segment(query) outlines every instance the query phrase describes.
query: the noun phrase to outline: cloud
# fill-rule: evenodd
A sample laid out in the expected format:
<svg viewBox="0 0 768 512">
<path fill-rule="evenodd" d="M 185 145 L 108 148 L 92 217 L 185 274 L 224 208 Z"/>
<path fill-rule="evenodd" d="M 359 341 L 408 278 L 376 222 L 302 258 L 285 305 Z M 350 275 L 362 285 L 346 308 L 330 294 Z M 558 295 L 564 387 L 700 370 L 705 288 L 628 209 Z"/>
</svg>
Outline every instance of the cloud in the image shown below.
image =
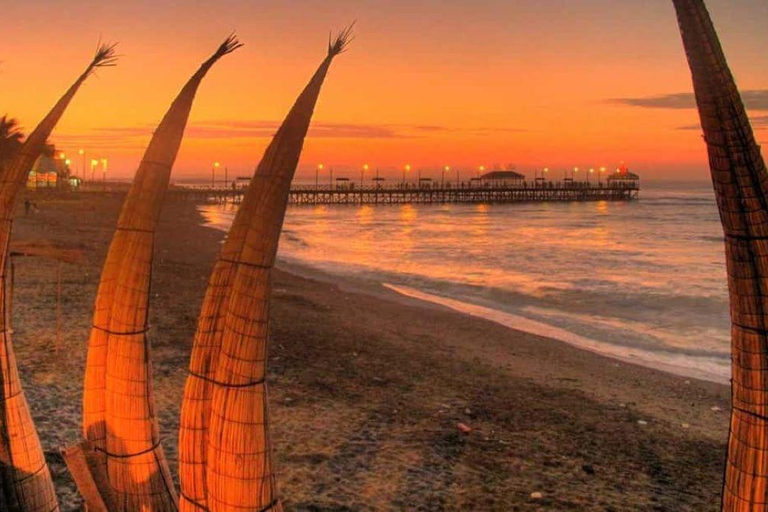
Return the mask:
<svg viewBox="0 0 768 512">
<path fill-rule="evenodd" d="M 658 109 L 696 109 L 696 101 L 693 93 L 676 93 L 671 94 L 634 98 L 620 98 L 607 100 L 608 103 L 627 106 Z M 768 89 L 761 89 L 759 90 L 748 90 L 742 91 L 741 95 L 746 107 L 751 110 L 764 111 L 768 111 Z"/>
<path fill-rule="evenodd" d="M 768 129 L 768 115 L 763 115 L 759 116 L 755 116 L 750 118 L 751 124 L 754 130 L 764 130 Z M 692 124 L 678 127 L 677 130 L 695 130 L 700 131 L 702 127 L 698 124 Z"/>
<path fill-rule="evenodd" d="M 308 137 L 326 139 L 407 139 L 437 136 L 456 132 L 467 133 L 478 136 L 484 136 L 490 133 L 521 132 L 526 130 L 514 128 L 478 128 L 461 130 L 435 125 L 382 124 L 372 125 L 349 123 L 313 122 L 309 130 Z M 140 149 L 145 147 L 154 129 L 153 125 L 99 128 L 76 134 L 72 133 L 57 135 L 56 142 L 63 146 L 86 146 L 93 149 Z M 280 123 L 276 121 L 251 121 L 221 120 L 198 122 L 189 124 L 184 136 L 189 139 L 208 140 L 225 139 L 242 141 L 253 139 L 271 138 L 279 127 Z"/>
<path fill-rule="evenodd" d="M 447 131 L 445 127 L 435 126 L 411 125 L 371 125 L 348 123 L 315 122 L 310 126 L 308 137 L 313 138 L 387 139 L 398 138 L 412 138 Z M 275 121 L 210 121 L 191 125 L 187 131 L 187 137 L 201 139 L 238 138 L 265 138 L 272 137 L 279 127 L 279 122 Z"/>
</svg>

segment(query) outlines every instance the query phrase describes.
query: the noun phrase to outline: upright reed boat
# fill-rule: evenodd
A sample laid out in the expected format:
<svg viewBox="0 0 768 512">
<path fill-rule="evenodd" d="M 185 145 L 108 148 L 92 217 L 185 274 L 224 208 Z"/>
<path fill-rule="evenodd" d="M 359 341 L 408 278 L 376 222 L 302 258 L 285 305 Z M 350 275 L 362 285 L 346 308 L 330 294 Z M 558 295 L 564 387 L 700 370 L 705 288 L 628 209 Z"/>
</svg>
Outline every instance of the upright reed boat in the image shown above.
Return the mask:
<svg viewBox="0 0 768 512">
<path fill-rule="evenodd" d="M 178 510 L 178 501 L 160 440 L 154 408 L 150 346 L 147 333 L 154 236 L 162 204 L 196 93 L 203 78 L 218 60 L 242 45 L 231 35 L 187 82 L 155 131 L 123 205 L 114 237 L 108 251 L 97 294 L 92 328 L 88 345 L 83 404 L 83 425 L 85 442 L 66 451 L 68 463 L 89 508 L 123 512 L 146 510 L 156 512 Z"/>
<path fill-rule="evenodd" d="M 329 42 L 327 55 L 285 119 L 266 151 L 253 177 L 213 270 L 199 319 L 182 406 L 180 433 L 180 453 L 181 509 L 185 511 L 248 512 L 282 510 L 277 488 L 268 421 L 266 372 L 271 274 L 286 209 L 289 191 L 320 90 L 333 59 L 345 50 L 351 39 L 351 27 Z"/>
<path fill-rule="evenodd" d="M 0 323 L 0 377 L 2 381 L 2 406 L 0 410 L 0 510 L 46 512 L 59 509 L 51 477 L 20 381 L 11 338 L 8 289 L 6 277 L 14 214 L 18 198 L 26 183 L 27 176 L 46 145 L 48 138 L 81 86 L 97 69 L 115 65 L 116 58 L 113 45 L 100 45 L 93 59 L 85 70 L 28 137 L 18 152 L 0 175 L 0 267 L 3 271 L 0 275 Z"/>
<path fill-rule="evenodd" d="M 722 510 L 735 511 L 768 510 L 768 173 L 733 76 L 730 70 L 713 24 L 703 0 L 673 0 L 693 79 L 695 94 L 709 156 L 710 168 L 725 237 L 732 324 L 732 412 L 722 502 Z"/>
</svg>

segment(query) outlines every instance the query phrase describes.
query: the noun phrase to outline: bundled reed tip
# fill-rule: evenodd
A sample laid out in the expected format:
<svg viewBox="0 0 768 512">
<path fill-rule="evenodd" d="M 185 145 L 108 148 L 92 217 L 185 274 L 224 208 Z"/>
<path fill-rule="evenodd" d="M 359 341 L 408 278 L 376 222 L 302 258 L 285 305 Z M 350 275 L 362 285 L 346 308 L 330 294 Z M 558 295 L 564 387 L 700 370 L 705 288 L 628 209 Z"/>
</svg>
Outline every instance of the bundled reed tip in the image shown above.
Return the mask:
<svg viewBox="0 0 768 512">
<path fill-rule="evenodd" d="M 214 58 L 219 58 L 223 56 L 233 52 L 243 46 L 245 45 L 239 41 L 234 33 L 231 33 L 227 38 L 220 46 L 214 55 Z"/>
<path fill-rule="evenodd" d="M 345 29 L 338 33 L 335 39 L 329 33 L 328 55 L 333 57 L 346 51 L 350 43 L 354 40 L 353 29 L 356 22 L 353 22 Z"/>
<path fill-rule="evenodd" d="M 90 70 L 102 67 L 114 67 L 119 57 L 116 52 L 117 43 L 99 43 L 96 53 L 89 68 Z"/>
</svg>

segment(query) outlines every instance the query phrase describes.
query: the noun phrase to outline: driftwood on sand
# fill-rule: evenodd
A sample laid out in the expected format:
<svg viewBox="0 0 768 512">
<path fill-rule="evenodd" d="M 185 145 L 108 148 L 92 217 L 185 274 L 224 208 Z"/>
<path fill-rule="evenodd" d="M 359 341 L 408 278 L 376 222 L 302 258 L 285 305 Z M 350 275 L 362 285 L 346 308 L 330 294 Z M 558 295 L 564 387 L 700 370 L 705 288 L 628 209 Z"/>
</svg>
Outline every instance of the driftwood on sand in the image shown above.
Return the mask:
<svg viewBox="0 0 768 512">
<path fill-rule="evenodd" d="M 696 98 L 709 156 L 711 173 L 725 236 L 732 323 L 732 412 L 723 495 L 723 510 L 765 510 L 768 506 L 768 173 L 738 90 L 708 12 L 702 0 L 674 0 L 684 44 L 692 74 Z"/>
<path fill-rule="evenodd" d="M 0 510 L 12 510 L 48 512 L 59 509 L 49 471 L 20 381 L 11 338 L 8 310 L 10 299 L 6 281 L 14 212 L 19 195 L 25 185 L 28 173 L 43 150 L 48 138 L 82 84 L 96 69 L 115 65 L 114 45 L 100 45 L 94 57 L 86 69 L 27 138 L 10 163 L 6 163 L 0 178 L 0 260 L 1 275 L 0 312 L 0 377 L 2 381 L 2 405 L 0 415 Z"/>
<path fill-rule="evenodd" d="M 85 442 L 66 451 L 67 460 L 89 507 L 130 512 L 141 510 L 158 512 L 178 510 L 177 498 L 161 443 L 154 408 L 150 348 L 147 336 L 150 289 L 154 237 L 159 215 L 196 92 L 203 78 L 218 60 L 242 45 L 231 35 L 187 82 L 156 129 L 138 169 L 121 211 L 116 231 L 107 254 L 95 302 L 93 324 L 88 344 L 83 407 L 83 425 Z"/>
<path fill-rule="evenodd" d="M 252 179 L 211 275 L 198 324 L 182 406 L 179 451 L 181 491 L 181 509 L 187 511 L 281 511 L 271 450 L 267 406 L 266 366 L 271 274 L 286 208 L 289 190 L 320 90 L 333 58 L 344 51 L 351 39 L 351 29 L 347 29 L 329 43 L 327 55 L 289 113 L 268 147 Z"/>
</svg>

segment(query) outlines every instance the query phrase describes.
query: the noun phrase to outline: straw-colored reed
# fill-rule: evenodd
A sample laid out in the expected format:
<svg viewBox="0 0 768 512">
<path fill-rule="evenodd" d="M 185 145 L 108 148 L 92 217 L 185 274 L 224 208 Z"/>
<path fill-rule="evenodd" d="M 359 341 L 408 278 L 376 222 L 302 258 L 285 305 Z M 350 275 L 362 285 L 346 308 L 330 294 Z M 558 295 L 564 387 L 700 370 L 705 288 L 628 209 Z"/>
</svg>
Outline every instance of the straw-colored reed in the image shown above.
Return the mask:
<svg viewBox="0 0 768 512">
<path fill-rule="evenodd" d="M 99 489 L 103 501 L 113 503 L 114 510 L 129 512 L 144 510 L 158 512 L 178 510 L 177 497 L 160 441 L 154 407 L 150 346 L 147 335 L 149 303 L 154 237 L 160 211 L 196 92 L 203 78 L 216 61 L 242 45 L 231 35 L 187 82 L 156 129 L 138 169 L 121 211 L 116 232 L 109 248 L 96 298 L 93 325 L 89 339 L 83 402 L 83 427 L 86 441 L 83 445 L 92 475 L 76 475 L 77 482 L 108 482 L 108 489 Z"/>
<path fill-rule="evenodd" d="M 180 477 L 182 492 L 181 509 L 185 511 L 206 510 L 220 512 L 281 510 L 271 451 L 267 406 L 266 366 L 271 274 L 286 208 L 288 194 L 319 93 L 333 58 L 344 51 L 351 39 L 351 29 L 347 29 L 329 43 L 328 54 L 294 105 L 267 149 L 249 186 L 212 273 L 199 319 L 182 407 L 180 437 Z"/>
<path fill-rule="evenodd" d="M 58 509 L 56 496 L 44 455 L 19 378 L 11 337 L 8 306 L 10 301 L 6 280 L 6 276 L 14 212 L 19 195 L 25 185 L 28 173 L 43 150 L 48 138 L 82 84 L 97 68 L 115 65 L 114 45 L 100 45 L 93 59 L 86 69 L 27 138 L 10 163 L 6 165 L 0 177 L 0 265 L 2 272 L 0 276 L 0 373 L 2 389 L 2 404 L 0 414 L 0 510 L 48 512 Z"/>
<path fill-rule="evenodd" d="M 725 236 L 732 323 L 732 413 L 723 495 L 723 510 L 768 510 L 768 174 L 739 93 L 709 14 L 702 0 L 674 0 L 685 48 L 692 73 L 696 98 L 709 155 L 710 167 Z"/>
</svg>

